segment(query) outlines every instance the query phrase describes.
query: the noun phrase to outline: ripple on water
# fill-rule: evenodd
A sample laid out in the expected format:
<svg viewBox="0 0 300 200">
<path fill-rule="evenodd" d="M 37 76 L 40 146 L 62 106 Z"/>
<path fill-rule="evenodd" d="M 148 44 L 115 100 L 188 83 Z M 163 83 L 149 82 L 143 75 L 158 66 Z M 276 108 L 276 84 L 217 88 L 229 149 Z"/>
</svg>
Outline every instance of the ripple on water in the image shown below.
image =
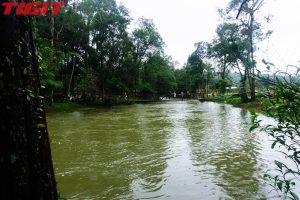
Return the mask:
<svg viewBox="0 0 300 200">
<path fill-rule="evenodd" d="M 114 107 L 110 109 L 82 109 L 74 112 L 58 113 L 49 113 L 48 120 L 51 139 L 54 164 L 60 193 L 68 199 L 170 199 L 174 200 L 183 199 L 277 199 L 263 180 L 263 175 L 267 169 L 273 166 L 273 158 L 281 158 L 269 148 L 271 144 L 263 134 L 249 134 L 250 115 L 247 111 L 229 106 L 209 102 L 203 103 L 195 101 L 173 101 L 156 104 L 135 105 Z"/>
</svg>

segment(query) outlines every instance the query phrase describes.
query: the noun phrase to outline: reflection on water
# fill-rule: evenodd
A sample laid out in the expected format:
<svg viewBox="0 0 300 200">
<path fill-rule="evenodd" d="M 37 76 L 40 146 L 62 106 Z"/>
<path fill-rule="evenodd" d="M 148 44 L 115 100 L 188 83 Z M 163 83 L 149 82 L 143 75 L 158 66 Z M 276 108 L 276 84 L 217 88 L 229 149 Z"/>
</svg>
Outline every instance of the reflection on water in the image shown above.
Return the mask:
<svg viewBox="0 0 300 200">
<path fill-rule="evenodd" d="M 250 134 L 248 130 L 250 125 L 250 115 L 248 111 L 230 106 L 213 103 L 202 103 L 195 101 L 172 101 L 163 103 L 140 105 L 120 106 L 109 109 L 100 109 L 86 108 L 72 112 L 48 114 L 48 121 L 52 145 L 53 157 L 60 194 L 69 199 L 184 199 L 274 199 L 275 195 L 263 180 L 263 175 L 268 168 L 272 166 L 273 159 L 280 156 L 270 148 L 270 143 L 264 134 Z"/>
</svg>

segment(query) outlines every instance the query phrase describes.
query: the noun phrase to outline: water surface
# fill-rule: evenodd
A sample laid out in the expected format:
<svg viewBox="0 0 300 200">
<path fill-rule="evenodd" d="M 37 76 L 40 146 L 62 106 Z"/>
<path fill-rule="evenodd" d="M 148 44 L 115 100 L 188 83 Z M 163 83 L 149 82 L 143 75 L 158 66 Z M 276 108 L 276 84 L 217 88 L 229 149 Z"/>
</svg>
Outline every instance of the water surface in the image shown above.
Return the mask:
<svg viewBox="0 0 300 200">
<path fill-rule="evenodd" d="M 165 103 L 142 104 L 114 107 L 109 109 L 83 108 L 74 111 L 54 113 L 48 113 L 48 123 L 52 145 L 53 159 L 60 194 L 68 199 L 114 199 L 118 200 L 137 199 L 210 200 L 219 199 L 275 199 L 276 193 L 263 181 L 263 176 L 268 168 L 274 168 L 273 160 L 281 156 L 270 149 L 271 143 L 265 134 L 249 133 L 250 121 L 250 113 L 245 110 L 227 105 L 208 102 L 203 103 L 196 101 L 170 101 Z"/>
</svg>

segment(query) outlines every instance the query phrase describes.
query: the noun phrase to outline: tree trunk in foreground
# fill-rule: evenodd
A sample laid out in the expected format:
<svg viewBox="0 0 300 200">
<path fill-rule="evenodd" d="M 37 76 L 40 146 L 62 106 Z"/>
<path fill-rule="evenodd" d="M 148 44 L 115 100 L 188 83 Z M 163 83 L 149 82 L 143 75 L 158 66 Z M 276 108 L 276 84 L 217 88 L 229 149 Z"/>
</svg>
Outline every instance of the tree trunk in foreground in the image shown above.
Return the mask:
<svg viewBox="0 0 300 200">
<path fill-rule="evenodd" d="M 56 183 L 52 164 L 50 147 L 44 109 L 38 72 L 38 67 L 31 19 L 25 16 L 16 16 L 12 14 L 9 16 L 0 15 L 0 30 L 1 34 L 0 43 L 0 199 L 39 199 L 52 200 L 57 199 Z M 0 13 L 3 13 L 3 7 L 0 7 Z"/>
<path fill-rule="evenodd" d="M 246 82 L 247 80 L 247 69 L 244 75 L 240 73 L 241 78 L 240 87 L 241 102 L 244 103 L 250 102 L 249 101 L 247 94 Z"/>
</svg>

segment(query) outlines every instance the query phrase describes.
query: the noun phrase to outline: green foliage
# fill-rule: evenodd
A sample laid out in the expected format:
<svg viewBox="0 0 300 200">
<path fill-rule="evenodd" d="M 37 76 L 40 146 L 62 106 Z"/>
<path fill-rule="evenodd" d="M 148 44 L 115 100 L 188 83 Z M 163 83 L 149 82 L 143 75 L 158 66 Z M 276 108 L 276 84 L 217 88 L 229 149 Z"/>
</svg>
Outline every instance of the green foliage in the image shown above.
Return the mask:
<svg viewBox="0 0 300 200">
<path fill-rule="evenodd" d="M 62 60 L 62 56 L 61 52 L 56 52 L 55 49 L 54 49 L 49 46 L 46 41 L 40 38 L 38 38 L 39 50 L 39 67 L 42 81 L 41 82 L 44 87 L 49 90 L 57 89 L 62 88 L 62 82 L 58 80 L 57 81 L 55 75 L 57 72 L 58 74 L 60 61 Z"/>
<path fill-rule="evenodd" d="M 216 82 L 216 88 L 219 89 L 220 89 L 232 86 L 233 85 L 231 80 L 227 78 L 223 79 L 221 79 Z"/>
<path fill-rule="evenodd" d="M 141 83 L 139 86 L 139 90 L 141 94 L 145 97 L 147 97 L 149 95 L 151 96 L 155 94 L 155 92 L 151 85 L 148 83 Z"/>
<path fill-rule="evenodd" d="M 108 78 L 107 84 L 107 88 L 111 93 L 116 94 L 122 94 L 126 91 L 128 91 L 128 88 L 126 86 L 119 77 L 113 76 L 115 77 L 113 77 L 109 79 Z"/>
<path fill-rule="evenodd" d="M 243 58 L 242 57 L 244 53 L 246 46 L 246 42 L 247 42 L 243 36 L 241 36 L 241 30 L 239 25 L 235 23 L 225 23 L 219 25 L 216 31 L 217 35 L 217 39 L 216 37 L 208 46 L 208 57 L 212 58 L 216 60 L 220 63 L 220 67 L 224 69 L 221 70 L 226 70 L 229 65 L 235 65 L 238 59 L 242 60 Z"/>
<path fill-rule="evenodd" d="M 96 95 L 98 91 L 98 86 L 97 88 L 98 82 L 98 78 L 95 71 L 91 68 L 89 68 L 81 75 L 79 83 L 77 89 L 77 93 L 81 95 L 82 100 L 85 102 L 90 102 L 95 100 L 96 99 Z"/>
<path fill-rule="evenodd" d="M 241 84 L 242 89 L 245 85 L 247 76 L 247 71 L 244 64 L 244 69 L 241 69 L 240 62 L 244 61 L 247 57 L 246 53 L 247 45 L 247 41 L 243 35 L 241 34 L 241 30 L 240 26 L 236 23 L 224 23 L 219 25 L 216 31 L 218 36 L 208 45 L 208 57 L 213 59 L 218 62 L 218 71 L 222 80 L 218 81 L 216 86 L 219 90 L 221 94 L 225 94 L 225 88 L 231 85 L 227 80 L 227 76 L 230 68 L 237 68 L 239 72 L 240 76 L 240 80 L 245 80 Z"/>
<path fill-rule="evenodd" d="M 187 90 L 193 91 L 194 92 L 199 89 L 205 87 L 205 80 L 203 72 L 205 67 L 205 65 L 203 61 L 199 55 L 198 56 L 197 51 L 195 51 L 189 56 L 187 65 L 185 69 L 188 76 L 188 86 Z"/>
<path fill-rule="evenodd" d="M 234 98 L 230 97 L 232 98 L 228 98 L 226 102 L 235 106 L 237 106 L 241 105 L 241 99 L 239 98 Z"/>
<path fill-rule="evenodd" d="M 285 198 L 298 199 L 297 195 L 292 192 L 293 190 L 294 183 L 292 179 L 293 177 L 300 178 L 300 173 L 299 169 L 300 165 L 300 117 L 300 90 L 299 85 L 293 82 L 283 81 L 278 81 L 275 90 L 274 97 L 267 102 L 266 102 L 269 106 L 265 109 L 268 114 L 273 117 L 277 120 L 277 124 L 271 125 L 261 126 L 254 115 L 253 121 L 253 125 L 251 129 L 252 130 L 259 127 L 262 130 L 268 133 L 273 139 L 272 149 L 279 146 L 285 150 L 280 150 L 288 159 L 294 163 L 293 167 L 288 166 L 281 162 L 275 161 L 279 175 L 274 176 L 270 175 L 266 175 L 266 177 L 274 182 L 274 186 L 277 190 L 282 192 Z"/>
<path fill-rule="evenodd" d="M 175 77 L 172 71 L 166 69 L 159 72 L 158 75 L 157 80 L 158 78 L 156 85 L 158 95 L 159 94 L 166 95 L 171 93 L 176 90 L 176 86 L 177 86 L 176 82 Z"/>
<path fill-rule="evenodd" d="M 135 28 L 132 32 L 128 32 L 127 28 L 131 20 L 128 10 L 122 5 L 117 5 L 116 1 L 112 0 L 84 0 L 79 2 L 75 2 L 73 6 L 68 6 L 62 9 L 61 14 L 53 18 L 37 17 L 36 26 L 38 36 L 38 47 L 40 68 L 42 83 L 45 87 L 45 90 L 52 99 L 52 94 L 60 99 L 71 98 L 78 98 L 86 102 L 94 101 L 98 99 L 107 100 L 113 96 L 123 95 L 125 92 L 137 95 L 141 94 L 162 95 L 168 94 L 176 89 L 176 81 L 174 73 L 174 68 L 171 59 L 165 56 L 163 49 L 164 43 L 152 20 L 144 18 L 139 19 Z"/>
<path fill-rule="evenodd" d="M 154 54 L 156 55 L 151 56 L 144 65 L 143 70 L 143 74 L 140 81 L 139 90 L 143 95 L 144 97 L 146 94 L 151 95 L 156 95 L 167 96 L 174 91 L 175 91 L 177 84 L 176 86 L 176 81 L 173 68 L 171 63 L 170 62 L 169 58 L 160 56 L 159 54 Z"/>
<path fill-rule="evenodd" d="M 174 73 L 176 79 L 177 85 L 177 90 L 175 91 L 179 92 L 184 91 L 188 89 L 187 83 L 188 79 L 188 74 L 187 76 L 186 69 L 184 68 L 182 69 L 176 69 Z"/>
<path fill-rule="evenodd" d="M 162 51 L 162 47 L 164 46 L 164 43 L 153 22 L 154 21 L 144 18 L 140 18 L 138 21 L 138 28 L 135 29 L 132 34 L 133 38 L 135 59 L 139 61 L 146 57 L 149 57 Z"/>
</svg>

